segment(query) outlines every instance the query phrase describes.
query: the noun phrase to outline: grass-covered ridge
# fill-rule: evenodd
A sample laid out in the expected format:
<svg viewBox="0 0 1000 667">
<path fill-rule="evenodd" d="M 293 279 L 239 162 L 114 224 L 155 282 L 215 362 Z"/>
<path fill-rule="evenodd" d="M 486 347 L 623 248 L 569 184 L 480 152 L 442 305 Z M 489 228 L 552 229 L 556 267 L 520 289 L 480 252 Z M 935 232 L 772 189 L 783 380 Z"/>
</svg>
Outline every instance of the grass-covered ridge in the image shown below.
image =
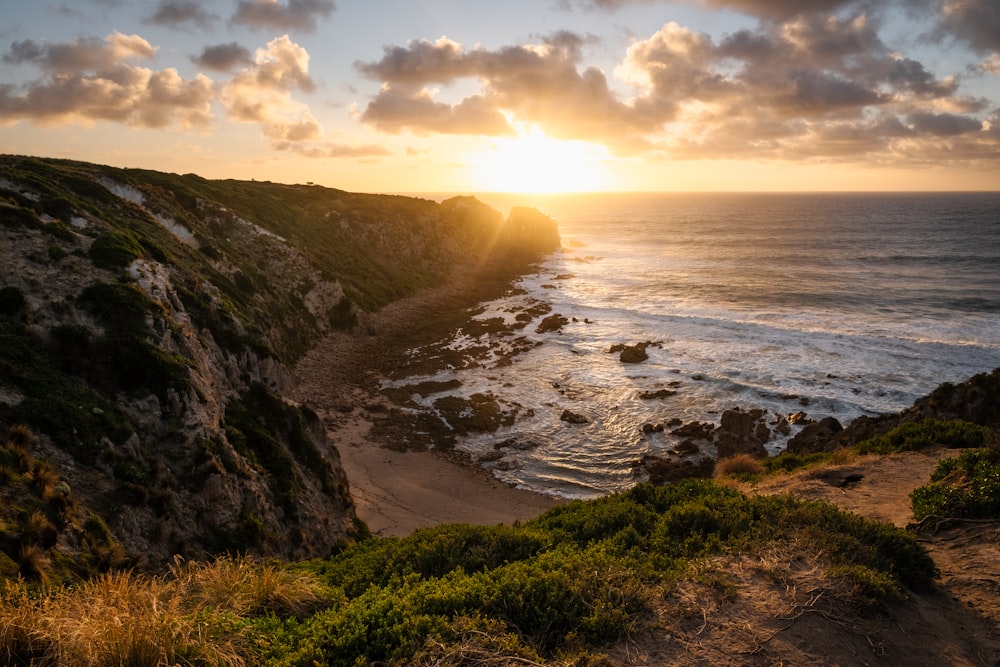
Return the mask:
<svg viewBox="0 0 1000 667">
<path fill-rule="evenodd" d="M 828 504 L 777 497 L 749 497 L 709 482 L 689 482 L 667 487 L 639 486 L 623 494 L 565 505 L 521 525 L 489 527 L 452 525 L 420 530 L 406 538 L 370 538 L 323 560 L 282 567 L 230 560 L 178 569 L 162 579 L 125 575 L 100 579 L 73 590 L 50 590 L 34 597 L 21 585 L 9 585 L 0 604 L 0 655 L 9 661 L 54 660 L 66 665 L 156 664 L 161 655 L 170 664 L 367 665 L 382 661 L 392 664 L 603 664 L 600 656 L 608 646 L 654 625 L 668 633 L 685 618 L 662 614 L 663 606 L 687 580 L 702 581 L 706 606 L 731 603 L 739 594 L 728 581 L 726 562 L 780 554 L 789 562 L 803 560 L 822 573 L 828 596 L 858 608 L 895 599 L 903 590 L 927 588 L 935 574 L 934 563 L 906 532 L 839 511 Z M 64 610 L 107 607 L 106 595 L 120 595 L 145 631 Z M 476 657 L 494 662 L 462 662 Z"/>
</svg>

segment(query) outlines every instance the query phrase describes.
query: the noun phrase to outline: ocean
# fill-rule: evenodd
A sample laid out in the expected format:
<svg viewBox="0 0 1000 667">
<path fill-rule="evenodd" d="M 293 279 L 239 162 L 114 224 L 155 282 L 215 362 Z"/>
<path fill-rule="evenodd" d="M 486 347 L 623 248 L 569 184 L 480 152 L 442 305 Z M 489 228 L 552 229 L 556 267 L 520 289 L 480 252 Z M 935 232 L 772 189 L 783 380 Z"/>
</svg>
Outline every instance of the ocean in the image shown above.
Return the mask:
<svg viewBox="0 0 1000 667">
<path fill-rule="evenodd" d="M 944 382 L 958 382 L 1000 366 L 1000 193 L 953 194 L 696 194 L 478 195 L 503 213 L 513 205 L 533 206 L 557 219 L 564 248 L 519 282 L 520 292 L 486 304 L 479 318 L 510 317 L 530 302 L 540 301 L 570 321 L 561 330 L 538 334 L 535 321 L 522 330 L 535 346 L 502 368 L 474 368 L 407 380 L 461 381 L 454 394 L 492 393 L 503 406 L 517 406 L 517 421 L 496 432 L 464 438 L 457 444 L 506 483 L 566 498 L 594 497 L 622 490 L 642 480 L 634 463 L 645 454 L 666 456 L 682 438 L 669 432 L 643 433 L 644 424 L 706 422 L 717 425 L 722 411 L 733 408 L 767 410 L 770 420 L 802 411 L 815 420 L 831 415 L 844 424 L 859 416 L 899 411 Z M 646 362 L 624 365 L 610 347 L 651 341 Z M 780 452 L 789 436 L 776 435 L 766 446 L 771 453 Z M 560 419 L 565 410 L 587 417 L 587 423 L 573 424 Z M 429 407 L 440 393 L 419 400 Z M 498 448 L 507 441 L 530 444 Z"/>
</svg>

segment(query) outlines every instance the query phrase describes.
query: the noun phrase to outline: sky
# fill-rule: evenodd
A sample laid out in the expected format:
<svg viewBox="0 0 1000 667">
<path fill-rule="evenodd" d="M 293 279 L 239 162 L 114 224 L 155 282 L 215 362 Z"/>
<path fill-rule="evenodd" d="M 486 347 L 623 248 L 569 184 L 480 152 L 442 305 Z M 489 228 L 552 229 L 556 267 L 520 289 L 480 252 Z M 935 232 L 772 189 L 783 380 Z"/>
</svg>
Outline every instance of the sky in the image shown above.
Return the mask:
<svg viewBox="0 0 1000 667">
<path fill-rule="evenodd" d="M 1000 186 L 1000 0 L 282 0 L 4 0 L 0 29 L 0 153 L 57 157 L 202 176 L 307 183 L 363 192 L 429 192 L 999 190 Z"/>
</svg>

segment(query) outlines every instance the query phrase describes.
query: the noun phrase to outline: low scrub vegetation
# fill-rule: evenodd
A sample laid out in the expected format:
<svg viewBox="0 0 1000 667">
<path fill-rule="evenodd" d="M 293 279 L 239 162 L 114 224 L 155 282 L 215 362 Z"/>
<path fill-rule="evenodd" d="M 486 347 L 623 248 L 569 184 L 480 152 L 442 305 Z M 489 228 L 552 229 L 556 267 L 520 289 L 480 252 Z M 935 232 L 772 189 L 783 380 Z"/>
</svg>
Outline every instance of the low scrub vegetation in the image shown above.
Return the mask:
<svg viewBox="0 0 1000 667">
<path fill-rule="evenodd" d="M 987 427 L 960 420 L 925 419 L 920 421 L 901 424 L 884 435 L 858 443 L 855 447 L 858 452 L 864 454 L 886 454 L 905 451 L 915 451 L 933 446 L 956 448 L 974 448 L 983 446 L 991 435 L 991 430 Z"/>
<path fill-rule="evenodd" d="M 830 505 L 781 497 L 749 497 L 705 480 L 662 487 L 642 485 L 620 495 L 566 504 L 522 525 L 489 527 L 451 525 L 420 530 L 407 538 L 370 538 L 323 560 L 282 567 L 227 557 L 210 564 L 179 563 L 163 578 L 124 573 L 104 575 L 75 588 L 34 589 L 23 583 L 8 583 L 0 601 L 0 659 L 12 664 L 104 665 L 108 664 L 297 665 L 440 664 L 603 664 L 601 650 L 652 623 L 654 608 L 704 563 L 783 550 L 789 559 L 806 556 L 817 561 L 837 590 L 855 591 L 846 603 L 864 605 L 929 585 L 935 573 L 933 562 L 911 537 L 896 528 L 839 511 Z M 707 585 L 704 594 L 720 596 L 710 604 L 724 604 L 739 592 Z"/>
<path fill-rule="evenodd" d="M 919 521 L 929 517 L 967 519 L 1000 519 L 1000 447 L 995 443 L 990 447 L 963 452 L 960 456 L 941 461 L 933 473 L 929 484 L 916 489 L 910 494 L 915 518 Z"/>
</svg>

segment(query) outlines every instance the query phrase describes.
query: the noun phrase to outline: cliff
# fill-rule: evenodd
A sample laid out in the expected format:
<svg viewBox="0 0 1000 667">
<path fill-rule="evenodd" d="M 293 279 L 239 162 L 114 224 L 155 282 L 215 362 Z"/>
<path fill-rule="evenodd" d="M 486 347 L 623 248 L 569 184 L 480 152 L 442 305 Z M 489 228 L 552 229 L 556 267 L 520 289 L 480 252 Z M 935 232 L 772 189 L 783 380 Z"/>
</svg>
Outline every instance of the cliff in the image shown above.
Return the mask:
<svg viewBox="0 0 1000 667">
<path fill-rule="evenodd" d="M 30 573 L 25 551 L 39 554 L 53 572 L 89 571 L 124 562 L 157 567 L 177 554 L 192 558 L 229 550 L 293 558 L 324 555 L 361 530 L 339 456 L 313 410 L 285 399 L 294 385 L 289 367 L 323 336 L 338 330 L 364 337 L 369 314 L 389 303 L 487 266 L 513 274 L 559 244 L 555 223 L 539 214 L 510 234 L 511 221 L 471 197 L 441 203 L 404 197 L 355 194 L 316 186 L 226 181 L 49 159 L 3 156 L 0 160 L 0 440 L 0 498 L 3 502 L 0 571 Z"/>
</svg>

